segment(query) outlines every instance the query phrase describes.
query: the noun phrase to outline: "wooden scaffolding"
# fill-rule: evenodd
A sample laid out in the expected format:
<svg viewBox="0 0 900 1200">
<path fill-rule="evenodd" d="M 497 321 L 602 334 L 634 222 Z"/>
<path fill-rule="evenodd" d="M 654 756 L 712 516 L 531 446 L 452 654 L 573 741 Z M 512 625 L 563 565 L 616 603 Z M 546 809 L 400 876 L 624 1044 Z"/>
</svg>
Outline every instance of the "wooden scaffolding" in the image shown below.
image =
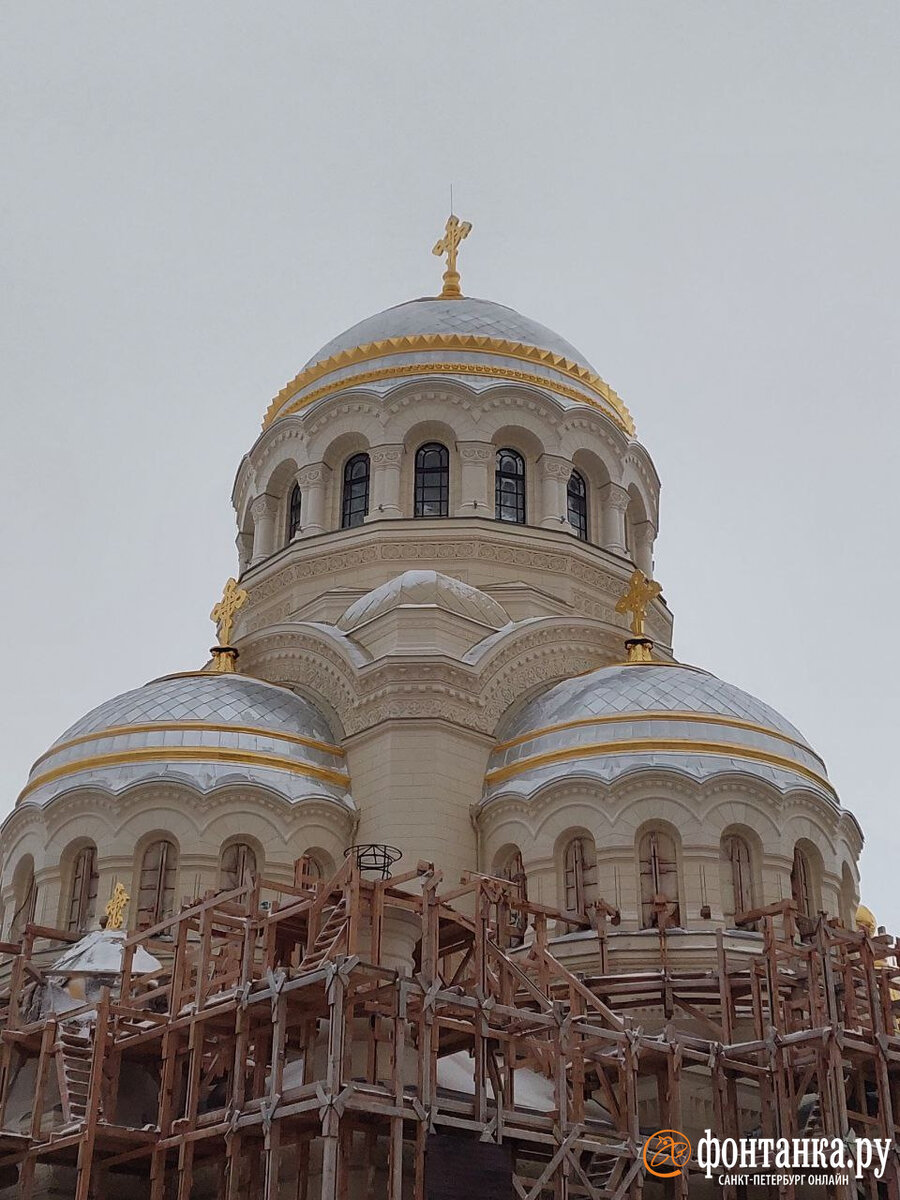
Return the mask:
<svg viewBox="0 0 900 1200">
<path fill-rule="evenodd" d="M 721 1137 L 869 1136 L 895 1142 L 884 1178 L 839 1186 L 830 1195 L 900 1198 L 900 1168 L 896 1147 L 900 1093 L 897 944 L 819 920 L 799 935 L 790 902 L 751 914 L 759 936 L 738 959 L 720 932 L 709 969 L 681 973 L 667 968 L 667 931 L 660 932 L 658 962 L 639 974 L 615 973 L 606 905 L 578 917 L 524 901 L 510 882 L 473 874 L 448 887 L 430 863 L 393 879 L 367 879 L 351 856 L 331 881 L 306 876 L 302 859 L 293 887 L 262 878 L 187 905 L 178 915 L 125 941 L 121 977 L 94 1002 L 59 1014 L 47 1011 L 47 948 L 72 938 L 30 925 L 21 946 L 0 945 L 12 968 L 0 1015 L 0 1185 L 26 1200 L 45 1194 L 45 1178 L 64 1179 L 75 1200 L 94 1198 L 324 1200 L 505 1196 L 526 1200 L 621 1200 L 640 1196 L 743 1195 L 736 1185 L 709 1190 L 695 1157 L 680 1176 L 663 1184 L 647 1175 L 642 1156 L 645 1140 L 656 1128 L 683 1129 L 707 1114 Z M 579 929 L 579 973 L 565 968 L 555 937 Z M 131 970 L 138 946 L 165 964 L 148 976 Z M 150 1096 L 150 1119 L 135 1123 L 135 1094 Z M 803 1195 L 791 1185 L 750 1194 Z"/>
</svg>

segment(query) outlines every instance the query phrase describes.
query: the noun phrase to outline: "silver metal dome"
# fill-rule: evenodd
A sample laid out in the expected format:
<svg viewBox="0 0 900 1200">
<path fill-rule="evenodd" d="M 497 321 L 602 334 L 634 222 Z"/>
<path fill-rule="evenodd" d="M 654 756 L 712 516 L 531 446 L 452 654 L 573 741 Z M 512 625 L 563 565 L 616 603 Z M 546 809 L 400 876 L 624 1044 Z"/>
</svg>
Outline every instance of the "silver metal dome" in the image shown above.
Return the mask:
<svg viewBox="0 0 900 1200">
<path fill-rule="evenodd" d="M 802 786 L 836 802 L 824 764 L 795 727 L 770 706 L 703 670 L 678 664 L 638 663 L 608 667 L 562 682 L 528 703 L 501 728 L 486 779 L 485 800 L 503 793 L 532 794 L 559 776 L 586 775 L 610 782 L 630 772 L 652 767 L 674 769 L 700 780 L 724 773 L 748 773 L 764 779 L 784 792 Z"/>
<path fill-rule="evenodd" d="M 550 392 L 564 408 L 581 403 L 602 410 L 625 434 L 634 435 L 634 422 L 619 396 L 600 378 L 584 355 L 557 333 L 503 305 L 477 298 L 423 298 L 401 304 L 362 320 L 323 346 L 279 393 L 268 408 L 263 427 L 350 387 L 363 387 L 373 394 L 385 394 L 406 379 L 431 375 L 459 377 L 475 391 L 510 381 Z"/>
<path fill-rule="evenodd" d="M 204 792 L 226 783 L 258 784 L 293 801 L 316 795 L 350 803 L 343 756 L 324 717 L 310 702 L 284 688 L 241 675 L 198 672 L 162 678 L 101 704 L 67 730 L 34 765 L 18 802 L 44 805 L 62 792 L 91 785 L 116 793 L 135 783 L 156 780 L 183 781 Z"/>
<path fill-rule="evenodd" d="M 593 367 L 586 357 L 566 340 L 548 328 L 508 307 L 492 301 L 468 297 L 449 299 L 424 297 L 397 305 L 362 320 L 334 338 L 309 359 L 304 369 L 349 349 L 390 338 L 438 334 L 465 334 L 513 341 L 556 353 L 593 371 Z"/>
</svg>

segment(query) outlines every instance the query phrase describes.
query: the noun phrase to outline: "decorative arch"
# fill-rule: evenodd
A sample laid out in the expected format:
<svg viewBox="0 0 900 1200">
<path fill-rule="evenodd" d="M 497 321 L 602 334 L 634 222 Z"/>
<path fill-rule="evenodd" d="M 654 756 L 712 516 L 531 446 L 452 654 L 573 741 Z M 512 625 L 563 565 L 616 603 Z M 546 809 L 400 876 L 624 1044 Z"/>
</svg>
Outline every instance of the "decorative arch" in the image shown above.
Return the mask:
<svg viewBox="0 0 900 1200">
<path fill-rule="evenodd" d="M 367 452 L 360 452 L 351 456 L 344 462 L 342 476 L 341 507 L 341 528 L 346 529 L 362 526 L 369 511 L 370 485 L 371 468 L 370 457 Z"/>
<path fill-rule="evenodd" d="M 448 517 L 450 510 L 450 467 L 449 452 L 446 445 L 438 441 L 426 441 L 416 449 L 414 463 L 414 499 L 413 516 L 418 518 Z"/>
<path fill-rule="evenodd" d="M 791 897 L 796 905 L 802 933 L 804 924 L 815 922 L 817 915 L 822 909 L 822 893 L 821 889 L 823 872 L 822 857 L 817 847 L 808 839 L 802 838 L 795 843 L 790 875 Z"/>
<path fill-rule="evenodd" d="M 590 523 L 589 518 L 589 505 L 590 499 L 588 486 L 584 476 L 574 467 L 567 482 L 567 516 L 569 524 L 578 539 L 585 542 L 589 540 Z"/>
<path fill-rule="evenodd" d="M 526 524 L 527 507 L 526 502 L 526 459 L 520 452 L 509 446 L 504 446 L 497 449 L 495 467 L 495 520 L 522 525 Z"/>
<path fill-rule="evenodd" d="M 495 854 L 492 874 L 513 884 L 519 898 L 524 901 L 528 899 L 527 878 L 521 851 L 516 844 L 507 844 Z M 511 946 L 522 945 L 527 924 L 526 913 L 517 911 L 511 915 L 509 929 L 505 931 Z"/>
</svg>

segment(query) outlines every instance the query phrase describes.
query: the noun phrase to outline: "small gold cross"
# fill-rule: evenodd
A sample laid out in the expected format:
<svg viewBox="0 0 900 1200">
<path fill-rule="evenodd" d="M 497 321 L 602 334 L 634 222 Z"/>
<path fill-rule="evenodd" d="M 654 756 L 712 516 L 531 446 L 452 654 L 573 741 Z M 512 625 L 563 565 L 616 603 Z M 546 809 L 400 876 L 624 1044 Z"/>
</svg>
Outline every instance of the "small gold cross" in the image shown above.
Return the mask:
<svg viewBox="0 0 900 1200">
<path fill-rule="evenodd" d="M 130 899 L 122 883 L 118 880 L 111 898 L 107 904 L 105 909 L 107 917 L 106 930 L 122 930 L 125 910 Z"/>
<path fill-rule="evenodd" d="M 661 594 L 662 588 L 658 582 L 649 580 L 640 569 L 636 569 L 630 578 L 628 587 L 616 604 L 616 611 L 620 613 L 632 613 L 632 618 L 630 626 L 632 634 L 637 638 L 644 637 L 644 622 L 647 610 L 651 602 Z"/>
<path fill-rule="evenodd" d="M 222 598 L 215 606 L 211 612 L 210 619 L 216 623 L 219 646 L 229 647 L 236 612 L 246 603 L 248 597 L 246 591 L 239 588 L 234 578 L 229 578 L 224 588 Z"/>
<path fill-rule="evenodd" d="M 469 221 L 461 222 L 457 216 L 451 213 L 446 223 L 444 236 L 433 247 L 432 253 L 436 256 L 447 255 L 447 265 L 443 277 L 443 286 L 441 298 L 461 298 L 459 273 L 456 266 L 459 245 L 472 230 L 472 225 Z"/>
</svg>

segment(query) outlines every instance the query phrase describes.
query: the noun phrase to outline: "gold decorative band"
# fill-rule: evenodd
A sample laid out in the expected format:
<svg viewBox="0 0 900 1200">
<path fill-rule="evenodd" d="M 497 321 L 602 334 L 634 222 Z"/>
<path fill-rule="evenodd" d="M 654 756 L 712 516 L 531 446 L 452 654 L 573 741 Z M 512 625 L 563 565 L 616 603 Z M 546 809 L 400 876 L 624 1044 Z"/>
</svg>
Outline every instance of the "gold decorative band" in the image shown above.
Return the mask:
<svg viewBox="0 0 900 1200">
<path fill-rule="evenodd" d="M 780 732 L 742 719 L 692 711 L 627 712 L 576 719 L 550 726 L 543 727 L 496 745 L 496 751 L 503 751 L 565 729 L 580 728 L 609 723 L 655 721 L 676 721 L 718 725 L 733 728 L 744 729 L 777 739 L 808 753 L 824 766 L 822 758 L 803 742 Z M 653 666 L 662 665 L 654 661 Z"/>
<path fill-rule="evenodd" d="M 342 748 L 299 735 L 250 726 L 218 724 L 195 721 L 179 722 L 156 722 L 110 727 L 77 737 L 53 746 L 33 763 L 32 770 L 48 758 L 77 745 L 109 738 L 139 733 L 172 732 L 204 732 L 231 733 L 263 737 L 274 740 L 287 742 L 343 758 L 345 753 Z"/>
<path fill-rule="evenodd" d="M 345 787 L 349 786 L 350 780 L 347 774 L 289 758 L 255 751 L 209 747 L 153 747 L 141 748 L 82 759 L 48 771 L 27 784 L 18 797 L 17 804 L 37 788 L 66 776 L 109 766 L 156 761 L 191 761 L 218 762 L 250 766 L 267 767 L 307 776 Z"/>
<path fill-rule="evenodd" d="M 565 748 L 546 752 L 488 772 L 486 776 L 486 784 L 501 783 L 522 773 L 556 762 L 581 759 L 601 755 L 614 755 L 632 753 L 676 753 L 716 755 L 747 759 L 796 772 L 809 778 L 829 791 L 834 791 L 827 779 L 805 766 L 787 758 L 754 748 L 713 742 L 702 742 L 685 739 L 632 739 Z"/>
<path fill-rule="evenodd" d="M 305 368 L 279 392 L 268 408 L 263 421 L 263 429 L 279 418 L 297 411 L 329 393 L 367 381 L 404 375 L 453 372 L 500 376 L 530 382 L 599 408 L 606 413 L 630 436 L 635 432 L 634 422 L 627 408 L 617 393 L 589 369 L 563 356 L 518 342 L 463 334 L 435 334 L 392 338 L 356 347 Z M 582 385 L 582 389 L 570 388 L 559 382 L 541 375 L 478 364 L 453 362 L 417 363 L 366 372 L 325 385 L 289 404 L 299 390 L 338 370 L 394 355 L 422 351 L 448 351 L 465 351 L 512 358 L 546 366 Z M 604 403 L 592 398 L 590 392 L 595 393 Z"/>
</svg>

